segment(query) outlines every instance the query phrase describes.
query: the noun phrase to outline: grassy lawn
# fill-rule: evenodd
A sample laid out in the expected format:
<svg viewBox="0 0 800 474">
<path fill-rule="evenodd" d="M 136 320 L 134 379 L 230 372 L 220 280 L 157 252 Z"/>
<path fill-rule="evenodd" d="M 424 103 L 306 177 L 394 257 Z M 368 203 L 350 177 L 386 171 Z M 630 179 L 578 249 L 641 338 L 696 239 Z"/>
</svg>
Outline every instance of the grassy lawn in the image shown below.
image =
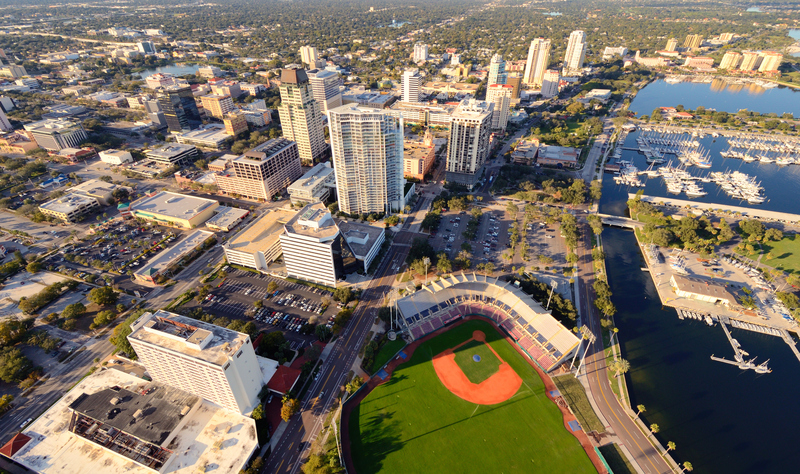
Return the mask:
<svg viewBox="0 0 800 474">
<path fill-rule="evenodd" d="M 477 384 L 482 382 L 498 371 L 500 362 L 487 345 L 480 341 L 473 340 L 463 346 L 458 348 L 455 353 L 455 361 L 471 382 Z M 473 360 L 473 355 L 478 355 L 480 359 L 479 363 Z"/>
<path fill-rule="evenodd" d="M 772 241 L 762 244 L 764 251 L 764 255 L 762 262 L 775 268 L 779 268 L 789 273 L 796 273 L 800 272 L 800 240 L 796 234 L 786 236 L 781 240 L 776 242 Z M 768 252 L 772 254 L 773 258 L 767 259 Z"/>
<path fill-rule="evenodd" d="M 588 399 L 583 386 L 572 374 L 552 378 L 563 398 L 565 399 L 581 425 L 586 432 L 597 431 L 599 434 L 605 432 L 604 427 L 595 413 Z"/>
<path fill-rule="evenodd" d="M 635 470 L 620 448 L 615 444 L 607 444 L 609 445 L 602 446 L 598 448 L 602 455 L 605 459 L 614 474 L 636 474 Z"/>
<path fill-rule="evenodd" d="M 420 345 L 408 361 L 397 368 L 388 382 L 376 388 L 353 410 L 349 433 L 354 464 L 359 474 L 375 473 L 444 472 L 472 473 L 501 472 L 593 473 L 595 469 L 578 442 L 564 427 L 560 410 L 546 397 L 544 384 L 533 369 L 487 322 L 469 321 Z M 524 381 L 522 388 L 510 399 L 497 405 L 476 405 L 457 397 L 447 390 L 438 379 L 431 362 L 433 356 L 468 339 L 474 330 L 481 330 L 487 335 L 487 341 L 503 359 L 511 365 Z"/>
<path fill-rule="evenodd" d="M 401 339 L 399 338 L 394 341 L 387 341 L 381 348 L 375 358 L 372 367 L 372 374 L 376 373 L 381 367 L 389 361 L 391 357 L 395 355 L 400 349 L 407 344 Z"/>
</svg>

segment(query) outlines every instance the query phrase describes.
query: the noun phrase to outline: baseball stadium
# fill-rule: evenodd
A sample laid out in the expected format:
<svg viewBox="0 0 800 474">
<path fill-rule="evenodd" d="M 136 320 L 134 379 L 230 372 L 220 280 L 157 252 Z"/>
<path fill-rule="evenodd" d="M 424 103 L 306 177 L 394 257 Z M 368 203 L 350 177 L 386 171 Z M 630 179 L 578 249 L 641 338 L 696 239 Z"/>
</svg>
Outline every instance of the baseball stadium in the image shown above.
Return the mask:
<svg viewBox="0 0 800 474">
<path fill-rule="evenodd" d="M 397 301 L 400 324 L 409 343 L 345 403 L 342 416 L 343 452 L 348 472 L 361 474 L 378 473 L 451 472 L 469 473 L 506 472 L 590 473 L 607 472 L 584 433 L 546 373 L 577 354 L 580 340 L 518 287 L 495 278 L 463 273 L 436 281 Z"/>
</svg>

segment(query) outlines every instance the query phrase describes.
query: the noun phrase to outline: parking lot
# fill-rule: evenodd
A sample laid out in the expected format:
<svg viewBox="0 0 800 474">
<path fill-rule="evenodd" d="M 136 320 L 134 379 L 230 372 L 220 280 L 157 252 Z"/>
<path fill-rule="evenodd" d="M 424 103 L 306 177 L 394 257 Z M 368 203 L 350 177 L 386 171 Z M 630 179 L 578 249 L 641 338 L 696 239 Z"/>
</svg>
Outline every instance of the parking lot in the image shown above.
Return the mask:
<svg viewBox="0 0 800 474">
<path fill-rule="evenodd" d="M 219 286 L 215 287 L 201 305 L 205 312 L 218 316 L 255 321 L 260 330 L 279 329 L 299 335 L 310 333 L 306 338 L 310 341 L 317 340 L 311 332 L 315 324 L 332 324 L 332 320 L 339 310 L 330 292 L 286 281 L 267 275 L 263 275 L 234 268 L 229 268 L 227 277 Z M 278 287 L 275 293 L 268 293 L 267 286 L 273 281 Z M 323 298 L 330 301 L 328 308 L 323 308 Z M 263 305 L 259 310 L 253 304 L 257 301 L 261 301 Z M 198 305 L 194 300 L 190 305 Z"/>
<path fill-rule="evenodd" d="M 431 244 L 437 252 L 445 252 L 449 258 L 454 259 L 462 249 L 462 244 L 466 242 L 470 245 L 474 263 L 492 262 L 498 265 L 503 263 L 500 257 L 502 253 L 508 246 L 509 228 L 513 222 L 503 213 L 496 211 L 487 211 L 482 214 L 475 239 L 466 239 L 462 234 L 467 230 L 468 224 L 472 218 L 471 214 L 465 211 L 460 212 L 452 211 L 442 212 L 442 218 L 436 235 L 431 237 Z"/>
</svg>

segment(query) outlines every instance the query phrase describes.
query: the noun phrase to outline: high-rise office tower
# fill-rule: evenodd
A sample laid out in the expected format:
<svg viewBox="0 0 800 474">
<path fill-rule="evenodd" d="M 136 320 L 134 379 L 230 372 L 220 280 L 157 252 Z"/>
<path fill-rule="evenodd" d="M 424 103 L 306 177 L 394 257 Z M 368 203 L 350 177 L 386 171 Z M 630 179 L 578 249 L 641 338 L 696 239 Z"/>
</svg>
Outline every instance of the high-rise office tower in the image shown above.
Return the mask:
<svg viewBox="0 0 800 474">
<path fill-rule="evenodd" d="M 141 53 L 146 54 L 155 54 L 156 52 L 154 44 L 152 41 L 143 41 L 138 43 L 137 44 L 137 48 Z"/>
<path fill-rule="evenodd" d="M 207 116 L 209 115 L 219 119 L 221 119 L 227 114 L 234 110 L 234 104 L 232 98 L 228 95 L 208 95 L 204 96 L 201 96 L 201 102 Z"/>
<path fill-rule="evenodd" d="M 413 61 L 416 62 L 420 61 L 424 61 L 428 59 L 428 45 L 421 43 L 416 43 L 414 47 Z"/>
<path fill-rule="evenodd" d="M 174 85 L 172 86 L 161 87 L 156 90 L 156 95 L 158 104 L 165 117 L 169 131 L 174 132 L 186 131 L 198 128 L 203 122 L 190 87 Z"/>
<path fill-rule="evenodd" d="M 548 66 L 551 44 L 550 40 L 546 40 L 542 38 L 537 38 L 532 41 L 529 50 L 523 79 L 523 83 L 534 88 L 541 87 L 544 73 Z"/>
<path fill-rule="evenodd" d="M 490 150 L 491 125 L 493 113 L 493 104 L 475 99 L 469 99 L 461 102 L 452 116 L 448 145 L 446 165 L 446 180 L 470 186 L 475 185 L 482 171 Z"/>
<path fill-rule="evenodd" d="M 337 73 L 325 70 L 307 71 L 312 90 L 314 99 L 320 104 L 321 110 L 324 113 L 331 109 L 342 105 L 342 94 L 339 88 L 339 77 Z"/>
<path fill-rule="evenodd" d="M 723 57 L 720 64 L 719 69 L 723 69 L 734 70 L 738 68 L 742 61 L 742 54 L 738 52 L 732 51 L 727 51 Z"/>
<path fill-rule="evenodd" d="M 510 103 L 513 93 L 513 86 L 505 84 L 492 84 L 487 89 L 486 101 L 493 104 L 492 129 L 504 131 L 507 125 Z"/>
<path fill-rule="evenodd" d="M 703 41 L 703 36 L 698 34 L 691 34 L 686 37 L 683 47 L 689 49 L 695 49 L 700 47 Z"/>
<path fill-rule="evenodd" d="M 559 91 L 559 85 L 561 77 L 560 71 L 556 70 L 548 70 L 545 72 L 541 92 L 541 96 L 544 98 L 551 98 L 557 96 Z"/>
<path fill-rule="evenodd" d="M 405 71 L 404 72 L 402 78 L 403 91 L 402 100 L 405 102 L 420 102 L 420 96 L 422 83 L 422 79 L 418 69 L 410 69 Z"/>
<path fill-rule="evenodd" d="M 563 69 L 567 72 L 579 72 L 583 67 L 583 63 L 585 58 L 586 46 L 586 32 L 579 30 L 571 32 L 569 39 L 565 56 Z"/>
<path fill-rule="evenodd" d="M 677 50 L 678 40 L 674 38 L 669 38 L 667 42 L 666 47 L 666 51 L 675 51 Z"/>
<path fill-rule="evenodd" d="M 248 198 L 268 201 L 277 193 L 281 192 L 302 175 L 302 171 L 296 143 L 281 137 L 267 141 L 233 160 L 231 168 L 216 176 L 216 183 L 220 190 L 229 194 L 237 194 Z"/>
<path fill-rule="evenodd" d="M 315 47 L 311 46 L 302 46 L 300 49 L 301 61 L 307 66 L 311 68 L 317 67 L 316 64 L 319 57 L 318 52 Z"/>
<path fill-rule="evenodd" d="M 403 152 L 403 124 L 401 119 L 386 114 L 380 110 L 353 104 L 349 104 L 329 111 L 330 133 L 339 207 L 341 211 L 350 214 L 374 213 L 398 211 L 404 207 Z"/>
<path fill-rule="evenodd" d="M 490 63 L 487 87 L 496 84 L 507 84 L 507 75 L 505 71 L 505 62 L 499 54 L 495 54 L 492 58 Z"/>
<path fill-rule="evenodd" d="M 155 313 L 146 312 L 131 324 L 131 332 L 127 337 L 139 360 L 143 364 L 154 381 L 175 387 L 203 398 L 238 413 L 249 413 L 258 403 L 258 395 L 263 385 L 263 376 L 249 336 L 220 326 L 160 310 Z"/>
<path fill-rule="evenodd" d="M 305 71 L 301 69 L 282 69 L 280 92 L 281 102 L 279 113 L 284 137 L 297 143 L 300 157 L 304 164 L 310 165 L 324 154 L 327 146 L 325 142 L 322 115 L 319 103 L 314 99 L 312 90 L 309 80 Z"/>
<path fill-rule="evenodd" d="M 522 84 L 522 78 L 521 73 L 509 73 L 507 79 L 507 84 L 513 87 L 512 95 L 512 99 L 518 99 L 520 96 L 520 91 Z"/>
</svg>

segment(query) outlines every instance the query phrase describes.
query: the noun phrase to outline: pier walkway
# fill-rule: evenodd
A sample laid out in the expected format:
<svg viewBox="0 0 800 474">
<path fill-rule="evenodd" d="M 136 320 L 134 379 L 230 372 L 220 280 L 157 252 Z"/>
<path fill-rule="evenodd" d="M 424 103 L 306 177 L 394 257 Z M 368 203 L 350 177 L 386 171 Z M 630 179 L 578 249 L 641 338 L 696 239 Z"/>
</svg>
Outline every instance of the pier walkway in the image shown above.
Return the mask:
<svg viewBox="0 0 800 474">
<path fill-rule="evenodd" d="M 640 199 L 653 204 L 688 209 L 695 209 L 717 213 L 725 212 L 730 213 L 737 213 L 744 217 L 754 217 L 771 221 L 797 224 L 800 223 L 800 215 L 788 213 L 772 211 L 756 208 L 750 208 L 726 205 L 715 203 L 708 203 L 664 197 L 642 195 Z M 629 193 L 627 198 L 632 199 L 636 198 L 636 194 Z"/>
<path fill-rule="evenodd" d="M 789 333 L 784 329 L 780 329 L 781 336 L 785 342 L 790 348 L 797 358 L 800 361 L 800 352 L 798 349 L 794 340 Z"/>
</svg>

